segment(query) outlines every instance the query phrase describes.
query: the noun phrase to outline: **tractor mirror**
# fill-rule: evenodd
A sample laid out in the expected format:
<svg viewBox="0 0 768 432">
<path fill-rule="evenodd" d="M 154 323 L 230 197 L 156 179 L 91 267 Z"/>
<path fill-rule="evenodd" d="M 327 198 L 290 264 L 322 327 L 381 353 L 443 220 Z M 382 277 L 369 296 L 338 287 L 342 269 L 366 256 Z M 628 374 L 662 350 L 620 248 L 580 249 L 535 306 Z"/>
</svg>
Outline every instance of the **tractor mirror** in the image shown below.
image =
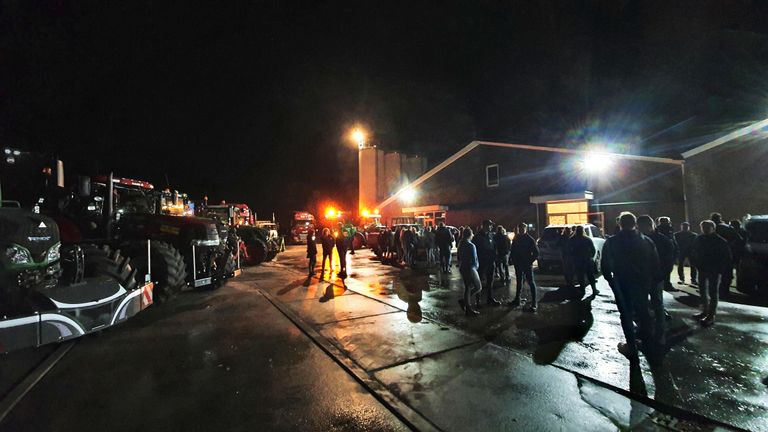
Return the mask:
<svg viewBox="0 0 768 432">
<path fill-rule="evenodd" d="M 90 177 L 84 176 L 78 176 L 78 195 L 81 197 L 89 197 L 91 194 L 91 181 Z"/>
</svg>

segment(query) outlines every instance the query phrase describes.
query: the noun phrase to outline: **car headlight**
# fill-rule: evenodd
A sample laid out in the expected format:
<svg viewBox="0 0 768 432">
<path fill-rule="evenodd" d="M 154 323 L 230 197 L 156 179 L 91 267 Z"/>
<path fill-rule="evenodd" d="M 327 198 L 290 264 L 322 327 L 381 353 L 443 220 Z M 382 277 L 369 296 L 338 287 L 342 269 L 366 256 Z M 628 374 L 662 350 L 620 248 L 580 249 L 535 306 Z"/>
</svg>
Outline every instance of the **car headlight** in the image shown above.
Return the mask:
<svg viewBox="0 0 768 432">
<path fill-rule="evenodd" d="M 5 252 L 7 257 L 12 264 L 20 265 L 21 264 L 28 264 L 32 262 L 31 256 L 28 250 L 24 248 L 19 246 L 14 245 L 8 247 Z"/>
<path fill-rule="evenodd" d="M 47 257 L 47 261 L 50 262 L 54 262 L 59 260 L 61 256 L 60 253 L 60 243 L 57 243 L 48 250 Z"/>
</svg>

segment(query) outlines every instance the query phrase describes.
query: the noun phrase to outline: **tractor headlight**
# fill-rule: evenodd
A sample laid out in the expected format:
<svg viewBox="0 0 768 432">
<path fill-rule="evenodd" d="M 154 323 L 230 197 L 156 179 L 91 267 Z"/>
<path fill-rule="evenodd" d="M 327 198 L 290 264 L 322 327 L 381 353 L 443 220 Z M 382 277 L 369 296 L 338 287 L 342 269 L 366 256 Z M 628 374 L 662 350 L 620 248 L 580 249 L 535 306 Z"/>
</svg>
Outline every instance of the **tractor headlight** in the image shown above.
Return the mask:
<svg viewBox="0 0 768 432">
<path fill-rule="evenodd" d="M 5 252 L 8 259 L 10 260 L 11 264 L 21 265 L 22 264 L 28 264 L 32 262 L 31 256 L 28 250 L 24 248 L 19 246 L 14 245 L 8 247 Z"/>
<path fill-rule="evenodd" d="M 47 261 L 49 262 L 53 262 L 57 261 L 61 258 L 60 251 L 60 243 L 57 243 L 48 250 L 47 257 Z"/>
</svg>

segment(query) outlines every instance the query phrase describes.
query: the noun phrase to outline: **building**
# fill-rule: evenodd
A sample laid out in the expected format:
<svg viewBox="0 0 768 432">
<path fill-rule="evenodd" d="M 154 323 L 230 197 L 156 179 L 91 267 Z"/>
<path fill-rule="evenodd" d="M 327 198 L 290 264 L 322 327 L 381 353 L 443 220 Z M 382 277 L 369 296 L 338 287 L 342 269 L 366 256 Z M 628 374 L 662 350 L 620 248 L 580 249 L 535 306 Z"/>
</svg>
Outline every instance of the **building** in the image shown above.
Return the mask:
<svg viewBox="0 0 768 432">
<path fill-rule="evenodd" d="M 370 213 L 374 212 L 377 204 L 393 194 L 399 189 L 415 180 L 425 172 L 427 164 L 427 159 L 417 155 L 409 155 L 398 152 L 386 152 L 375 146 L 366 147 L 362 145 L 359 149 L 358 167 L 359 171 L 359 199 L 358 203 L 360 211 L 366 210 Z"/>
<path fill-rule="evenodd" d="M 685 182 L 690 222 L 696 223 L 708 218 L 713 211 L 721 212 L 726 219 L 740 219 L 747 214 L 768 214 L 768 178 L 765 174 L 768 163 L 768 137 L 763 129 L 768 127 L 768 120 L 763 120 L 683 153 L 685 164 Z"/>
<path fill-rule="evenodd" d="M 591 222 L 612 231 L 615 218 L 623 211 L 660 216 L 669 216 L 678 221 L 685 218 L 685 197 L 682 160 L 621 154 L 599 153 L 572 149 L 479 141 L 473 141 L 453 155 L 376 204 L 385 224 L 419 219 L 429 226 L 443 221 L 450 225 L 476 226 L 488 218 L 509 227 L 523 221 L 538 229 L 550 224 Z"/>
</svg>

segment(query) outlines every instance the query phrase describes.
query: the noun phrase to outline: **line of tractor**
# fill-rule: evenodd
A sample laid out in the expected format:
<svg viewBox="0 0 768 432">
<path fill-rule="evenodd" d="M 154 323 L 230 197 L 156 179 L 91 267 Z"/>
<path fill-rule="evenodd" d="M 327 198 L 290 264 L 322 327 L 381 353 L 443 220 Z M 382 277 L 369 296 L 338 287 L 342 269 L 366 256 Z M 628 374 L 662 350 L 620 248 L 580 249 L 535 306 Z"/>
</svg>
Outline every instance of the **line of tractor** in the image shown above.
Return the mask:
<svg viewBox="0 0 768 432">
<path fill-rule="evenodd" d="M 71 339 L 119 324 L 155 303 L 169 302 L 182 291 L 190 289 L 217 289 L 241 273 L 241 266 L 259 264 L 274 258 L 282 247 L 281 239 L 267 221 L 257 221 L 246 204 L 208 205 L 207 200 L 193 202 L 184 194 L 169 189 L 159 190 L 149 182 L 113 176 L 65 176 L 63 162 L 51 156 L 6 149 L 12 155 L 4 159 L 0 173 L 0 353 Z M 65 178 L 76 178 L 75 182 L 65 185 Z"/>
</svg>

